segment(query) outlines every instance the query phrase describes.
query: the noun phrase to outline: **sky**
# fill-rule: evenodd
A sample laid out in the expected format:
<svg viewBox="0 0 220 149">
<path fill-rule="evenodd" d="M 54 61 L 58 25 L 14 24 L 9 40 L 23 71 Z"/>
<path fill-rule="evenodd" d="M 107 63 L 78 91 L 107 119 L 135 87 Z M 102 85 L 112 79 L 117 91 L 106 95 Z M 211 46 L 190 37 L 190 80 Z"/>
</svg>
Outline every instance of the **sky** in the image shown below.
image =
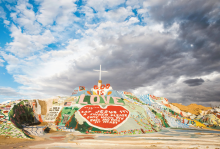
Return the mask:
<svg viewBox="0 0 220 149">
<path fill-rule="evenodd" d="M 102 80 L 103 84 L 110 83 L 114 90 L 130 91 L 135 94 L 151 94 L 160 97 L 167 97 L 170 102 L 186 104 L 195 103 L 207 106 L 220 104 L 220 0 L 104 0 L 5 0 L 0 0 L 0 102 L 19 99 L 39 99 L 57 96 L 70 96 L 76 86 L 84 86 L 90 90 L 93 86 L 97 84 L 99 77 L 99 72 L 92 70 L 97 69 L 102 65 L 102 69 L 109 72 L 102 72 Z"/>
</svg>

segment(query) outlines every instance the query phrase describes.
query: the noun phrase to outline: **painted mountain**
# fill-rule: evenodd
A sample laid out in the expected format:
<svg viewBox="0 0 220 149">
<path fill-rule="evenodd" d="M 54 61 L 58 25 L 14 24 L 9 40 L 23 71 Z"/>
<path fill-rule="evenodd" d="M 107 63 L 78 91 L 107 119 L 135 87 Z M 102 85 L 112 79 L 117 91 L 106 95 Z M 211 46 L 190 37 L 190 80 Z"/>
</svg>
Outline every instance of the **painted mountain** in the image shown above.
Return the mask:
<svg viewBox="0 0 220 149">
<path fill-rule="evenodd" d="M 105 94 L 99 95 L 93 91 L 89 91 L 83 87 L 77 87 L 71 96 L 65 97 L 57 97 L 46 99 L 24 100 L 15 101 L 5 104 L 0 105 L 0 120 L 1 124 L 0 125 L 6 128 L 5 124 L 9 124 L 16 128 L 25 134 L 26 134 L 24 130 L 27 126 L 41 123 L 53 130 L 58 131 L 79 131 L 83 133 L 97 133 L 120 134 L 139 134 L 157 132 L 166 127 L 179 128 L 192 128 L 197 127 L 204 128 L 216 126 L 219 127 L 220 121 L 218 117 L 214 115 L 215 119 L 212 121 L 216 121 L 212 124 L 208 120 L 207 115 L 205 118 L 200 115 L 195 115 L 189 112 L 180 110 L 179 108 L 169 103 L 168 99 L 161 97 L 156 97 L 152 95 L 135 95 L 129 92 L 112 90 L 108 90 Z M 10 135 L 10 131 L 4 131 L 1 126 L 0 133 Z M 206 111 L 205 115 L 211 114 Z M 17 136 L 12 134 L 14 138 Z"/>
</svg>

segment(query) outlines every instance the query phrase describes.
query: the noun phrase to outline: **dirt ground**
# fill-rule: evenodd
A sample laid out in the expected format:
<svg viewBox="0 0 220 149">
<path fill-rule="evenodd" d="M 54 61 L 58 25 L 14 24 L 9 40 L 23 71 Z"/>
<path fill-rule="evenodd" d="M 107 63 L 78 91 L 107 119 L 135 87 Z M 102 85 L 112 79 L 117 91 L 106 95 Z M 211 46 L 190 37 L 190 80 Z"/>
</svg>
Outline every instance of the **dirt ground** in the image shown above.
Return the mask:
<svg viewBox="0 0 220 149">
<path fill-rule="evenodd" d="M 35 140 L 27 139 L 15 138 L 11 138 L 8 136 L 2 136 L 4 135 L 0 136 L 0 146 L 3 145 L 10 144 L 14 144 L 22 142 L 30 142 Z"/>
<path fill-rule="evenodd" d="M 69 149 L 88 148 L 101 149 L 105 148 L 112 149 L 116 148 L 121 149 L 153 148 L 180 149 L 220 149 L 220 132 L 218 131 L 198 129 L 174 129 L 166 128 L 160 132 L 137 135 L 122 135 L 100 134 L 83 134 L 79 132 L 58 132 L 48 133 L 40 137 L 34 137 L 34 140 L 22 139 L 6 138 L 2 136 L 0 138 L 0 149 L 20 148 L 25 149 Z"/>
</svg>

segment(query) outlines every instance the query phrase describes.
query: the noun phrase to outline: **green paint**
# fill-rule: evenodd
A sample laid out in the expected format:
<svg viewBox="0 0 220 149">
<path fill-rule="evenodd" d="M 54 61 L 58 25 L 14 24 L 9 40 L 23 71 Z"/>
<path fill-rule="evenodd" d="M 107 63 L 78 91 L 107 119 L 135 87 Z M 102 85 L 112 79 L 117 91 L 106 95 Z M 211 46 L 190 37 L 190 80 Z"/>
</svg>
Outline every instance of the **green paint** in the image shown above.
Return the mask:
<svg viewBox="0 0 220 149">
<path fill-rule="evenodd" d="M 166 121 L 166 120 L 161 113 L 156 112 L 155 110 L 151 109 L 152 111 L 156 116 L 158 118 L 161 120 L 163 126 L 166 127 L 170 127 Z"/>
<path fill-rule="evenodd" d="M 61 112 L 61 117 L 62 115 L 61 123 L 60 121 L 58 125 L 63 126 L 65 126 L 65 124 L 63 124 L 64 114 L 70 115 L 69 116 L 68 121 L 75 112 L 76 111 L 80 108 L 76 107 L 73 107 L 75 108 L 69 107 L 64 107 Z"/>
</svg>

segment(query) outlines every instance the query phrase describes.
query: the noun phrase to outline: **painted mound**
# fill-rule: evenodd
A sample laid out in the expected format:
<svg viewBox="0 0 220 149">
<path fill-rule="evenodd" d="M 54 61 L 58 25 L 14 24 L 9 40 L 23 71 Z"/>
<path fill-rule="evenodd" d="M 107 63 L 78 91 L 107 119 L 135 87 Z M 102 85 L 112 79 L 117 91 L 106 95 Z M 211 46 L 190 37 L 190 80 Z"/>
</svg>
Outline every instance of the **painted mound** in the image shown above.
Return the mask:
<svg viewBox="0 0 220 149">
<path fill-rule="evenodd" d="M 83 93 L 81 96 L 76 96 L 78 99 L 74 106 L 67 106 L 63 108 L 56 119 L 55 123 L 60 126 L 64 126 L 70 129 L 74 129 L 86 133 L 103 133 L 126 134 L 134 134 L 154 132 L 160 131 L 162 124 L 159 119 L 155 122 L 156 117 L 151 117 L 154 115 L 148 107 L 145 107 L 144 108 L 128 101 L 124 100 L 123 98 L 107 96 L 89 95 L 85 96 Z M 150 112 L 152 116 L 148 116 Z M 147 108 L 148 112 L 146 112 L 146 108 Z"/>
<path fill-rule="evenodd" d="M 145 95 L 135 95 L 129 92 L 110 90 L 107 91 L 105 95 L 98 95 L 94 92 L 85 89 L 75 88 L 73 96 L 61 97 L 56 97 L 48 99 L 23 100 L 15 103 L 11 103 L 3 107 L 2 115 L 7 115 L 8 117 L 6 121 L 9 121 L 18 128 L 25 130 L 29 130 L 28 127 L 23 127 L 29 125 L 40 124 L 39 127 L 46 126 L 45 125 L 56 131 L 67 131 L 71 132 L 75 131 L 79 131 L 83 133 L 95 133 L 128 134 L 133 134 L 150 133 L 160 131 L 163 127 L 182 128 L 188 128 L 193 126 L 205 128 L 207 126 L 202 123 L 211 123 L 211 120 L 207 120 L 203 118 L 190 119 L 186 112 L 169 103 L 167 99 L 163 97 L 157 97 L 149 94 Z M 218 124 L 219 122 L 218 118 L 214 118 L 217 123 L 213 124 Z M 34 132 L 30 133 L 34 135 Z"/>
</svg>

